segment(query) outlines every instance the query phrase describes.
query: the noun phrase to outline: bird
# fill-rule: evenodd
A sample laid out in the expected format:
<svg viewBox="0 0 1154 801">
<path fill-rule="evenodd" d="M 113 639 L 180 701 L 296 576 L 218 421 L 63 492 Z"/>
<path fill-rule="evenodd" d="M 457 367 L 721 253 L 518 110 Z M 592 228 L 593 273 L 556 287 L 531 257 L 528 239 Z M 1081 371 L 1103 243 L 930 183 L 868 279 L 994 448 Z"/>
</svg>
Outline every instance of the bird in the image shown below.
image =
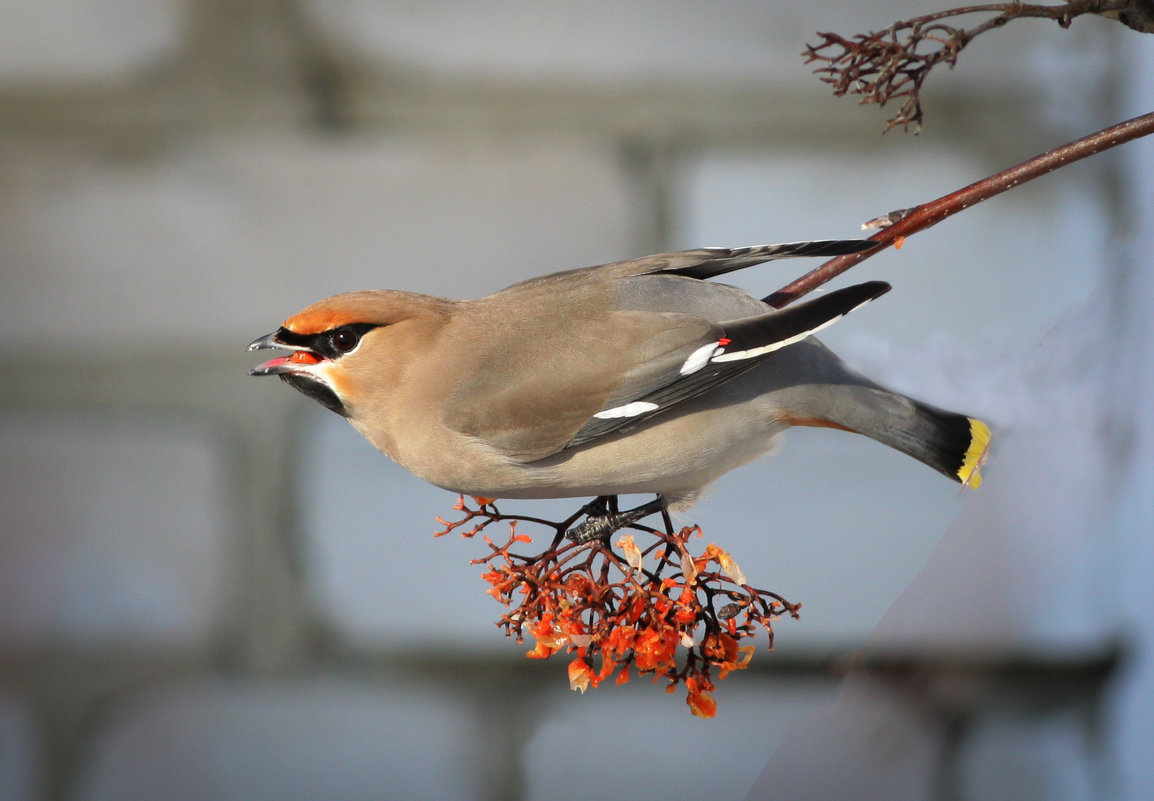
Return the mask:
<svg viewBox="0 0 1154 801">
<path fill-rule="evenodd" d="M 771 450 L 781 432 L 793 426 L 827 427 L 861 434 L 904 453 L 965 486 L 977 488 L 991 435 L 989 425 L 974 417 L 947 411 L 889 390 L 853 370 L 813 335 L 890 290 L 889 283 L 870 280 L 779 309 L 715 277 L 780 258 L 841 256 L 877 246 L 871 240 L 817 240 L 735 248 L 701 248 L 558 272 L 526 280 L 479 299 L 459 300 L 388 289 L 352 291 L 322 300 L 287 318 L 278 329 L 252 342 L 248 349 L 284 351 L 249 371 L 256 376 L 274 375 L 351 423 L 373 446 L 422 480 L 459 494 L 489 499 L 605 497 L 652 492 L 662 509 L 684 511 L 718 478 Z"/>
</svg>

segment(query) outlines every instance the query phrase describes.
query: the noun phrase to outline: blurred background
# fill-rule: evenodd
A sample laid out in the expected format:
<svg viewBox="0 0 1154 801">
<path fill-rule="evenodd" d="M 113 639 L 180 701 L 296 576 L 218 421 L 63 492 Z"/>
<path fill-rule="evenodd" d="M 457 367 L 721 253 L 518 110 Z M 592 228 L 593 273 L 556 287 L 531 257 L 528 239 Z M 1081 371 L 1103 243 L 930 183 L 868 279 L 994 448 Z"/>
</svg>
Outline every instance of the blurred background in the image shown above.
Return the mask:
<svg viewBox="0 0 1154 801">
<path fill-rule="evenodd" d="M 955 70 L 930 76 L 922 135 L 881 134 L 886 114 L 831 95 L 798 54 L 818 31 L 861 32 L 949 5 L 910 0 L 493 2 L 372 0 L 4 0 L 0 20 L 0 800 L 21 801 L 172 799 L 551 799 L 620 798 L 1151 799 L 1154 744 L 1154 424 L 1154 278 L 1154 141 L 1136 142 L 1011 191 L 870 260 L 836 284 L 884 278 L 895 290 L 822 337 L 864 373 L 925 400 L 987 418 L 999 433 L 982 490 L 966 492 L 902 455 L 837 431 L 792 431 L 774 456 L 728 476 L 688 516 L 735 556 L 752 582 L 804 603 L 801 621 L 780 621 L 774 649 L 719 685 L 716 719 L 692 719 L 683 699 L 639 680 L 578 695 L 568 691 L 564 660 L 530 661 L 492 625 L 501 612 L 470 562 L 481 543 L 430 536 L 455 499 L 393 467 L 339 418 L 275 381 L 249 379 L 247 343 L 310 302 L 341 291 L 378 286 L 473 298 L 532 275 L 685 247 L 857 236 L 861 221 L 937 197 L 1062 142 L 1154 108 L 1154 41 L 1101 18 L 1017 22 L 974 41 Z M 763 296 L 816 264 L 781 261 L 739 274 L 735 282 Z M 575 503 L 502 505 L 564 517 Z"/>
</svg>

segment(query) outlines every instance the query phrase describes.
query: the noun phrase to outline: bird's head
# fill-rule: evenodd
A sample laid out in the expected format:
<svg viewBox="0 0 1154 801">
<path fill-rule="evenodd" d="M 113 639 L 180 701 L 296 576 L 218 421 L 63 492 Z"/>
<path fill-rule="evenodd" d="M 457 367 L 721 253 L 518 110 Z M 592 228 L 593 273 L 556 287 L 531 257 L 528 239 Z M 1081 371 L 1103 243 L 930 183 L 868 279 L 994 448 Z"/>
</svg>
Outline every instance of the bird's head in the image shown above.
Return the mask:
<svg viewBox="0 0 1154 801">
<path fill-rule="evenodd" d="M 395 347 L 404 342 L 441 317 L 439 299 L 388 290 L 347 292 L 319 302 L 288 318 L 279 329 L 252 342 L 248 350 L 278 349 L 290 351 L 264 362 L 250 371 L 251 376 L 276 375 L 302 393 L 344 417 L 353 417 L 353 409 L 382 382 L 387 381 L 390 364 L 395 360 Z"/>
</svg>

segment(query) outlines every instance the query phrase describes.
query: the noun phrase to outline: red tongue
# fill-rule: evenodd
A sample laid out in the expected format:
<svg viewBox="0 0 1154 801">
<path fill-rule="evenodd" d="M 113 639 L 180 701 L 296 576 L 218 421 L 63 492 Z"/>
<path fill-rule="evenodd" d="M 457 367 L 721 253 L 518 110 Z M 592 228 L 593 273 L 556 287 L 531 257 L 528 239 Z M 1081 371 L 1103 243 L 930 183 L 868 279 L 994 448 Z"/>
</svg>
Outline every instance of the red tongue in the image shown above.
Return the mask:
<svg viewBox="0 0 1154 801">
<path fill-rule="evenodd" d="M 289 355 L 278 356 L 263 363 L 258 369 L 264 370 L 268 370 L 292 363 L 304 365 L 318 364 L 322 359 L 311 353 L 306 351 L 297 351 Z"/>
<path fill-rule="evenodd" d="M 291 358 L 288 356 L 279 356 L 262 363 L 256 370 L 268 370 L 279 366 L 288 363 Z"/>
</svg>

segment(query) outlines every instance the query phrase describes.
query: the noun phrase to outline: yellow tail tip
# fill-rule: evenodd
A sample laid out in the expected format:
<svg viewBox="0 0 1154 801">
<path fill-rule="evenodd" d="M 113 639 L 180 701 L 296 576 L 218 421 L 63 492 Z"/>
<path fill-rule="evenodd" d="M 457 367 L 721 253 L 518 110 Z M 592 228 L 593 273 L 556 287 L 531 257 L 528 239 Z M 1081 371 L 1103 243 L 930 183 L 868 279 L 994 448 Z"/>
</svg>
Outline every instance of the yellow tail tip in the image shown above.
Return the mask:
<svg viewBox="0 0 1154 801">
<path fill-rule="evenodd" d="M 974 418 L 969 418 L 971 439 L 970 444 L 964 456 L 963 463 L 956 475 L 964 486 L 975 488 L 981 487 L 982 479 L 980 469 L 986 459 L 991 439 L 991 432 L 988 426 L 983 422 Z"/>
</svg>

